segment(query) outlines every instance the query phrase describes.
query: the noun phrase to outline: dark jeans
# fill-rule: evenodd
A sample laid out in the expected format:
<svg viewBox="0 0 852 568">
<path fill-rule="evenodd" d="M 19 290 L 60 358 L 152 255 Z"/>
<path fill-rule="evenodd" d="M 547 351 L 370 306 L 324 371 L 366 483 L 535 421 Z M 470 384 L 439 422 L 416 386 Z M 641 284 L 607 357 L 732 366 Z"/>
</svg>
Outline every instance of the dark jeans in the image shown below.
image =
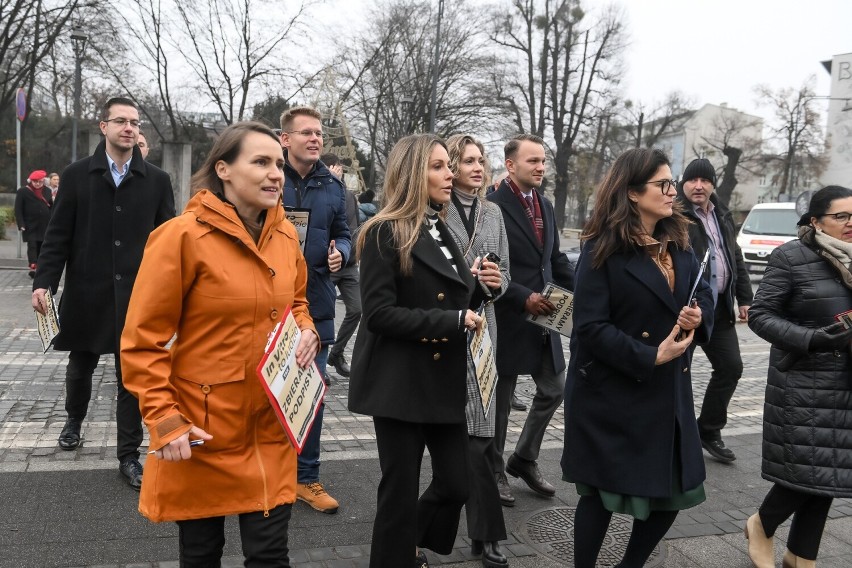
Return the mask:
<svg viewBox="0 0 852 568">
<path fill-rule="evenodd" d="M 717 307 L 714 326 L 710 340 L 702 348 L 712 367 L 711 376 L 706 390 L 698 420 L 699 431 L 702 439 L 709 440 L 721 439 L 721 431 L 727 423 L 728 406 L 743 372 L 743 365 L 735 325 L 730 320 L 730 315 L 724 307 Z"/>
<path fill-rule="evenodd" d="M 388 418 L 374 417 L 376 440 L 382 477 L 378 488 L 376 513 L 371 546 L 370 568 L 400 568 L 414 565 L 415 546 L 428 548 L 440 554 L 449 554 L 452 550 L 459 525 L 461 509 L 469 497 L 468 437 L 466 424 L 423 424 L 406 422 Z M 432 466 L 432 480 L 428 487 L 418 499 L 421 464 L 425 446 L 429 449 Z"/>
<path fill-rule="evenodd" d="M 138 401 L 135 396 L 124 388 L 122 378 L 119 355 L 115 355 L 115 366 L 117 382 L 117 401 L 116 412 L 117 434 L 117 456 L 120 462 L 130 458 L 138 459 L 140 446 L 143 440 L 142 419 Z M 68 417 L 83 420 L 86 416 L 92 392 L 92 377 L 99 360 L 99 354 L 83 351 L 70 351 L 66 371 L 66 402 L 65 407 Z"/>
<path fill-rule="evenodd" d="M 269 511 L 269 517 L 265 517 L 262 511 L 240 514 L 239 521 L 242 550 L 246 567 L 257 568 L 263 567 L 290 568 L 288 544 L 288 529 L 292 505 L 286 504 L 274 508 Z M 225 540 L 224 523 L 226 517 L 213 517 L 178 522 L 180 566 L 184 568 L 220 568 Z"/>
<path fill-rule="evenodd" d="M 357 264 L 352 264 L 330 275 L 331 280 L 339 289 L 345 308 L 345 316 L 339 327 L 336 339 L 330 350 L 332 356 L 342 355 L 348 343 L 358 326 L 361 316 L 361 304 L 359 280 L 359 270 Z"/>
<path fill-rule="evenodd" d="M 302 449 L 302 453 L 298 455 L 297 462 L 297 479 L 298 483 L 305 484 L 319 481 L 321 432 L 324 412 L 324 401 L 320 406 L 313 424 Z M 324 375 L 326 371 L 326 365 L 328 357 L 329 347 L 324 345 L 317 354 L 315 358 L 315 362 L 320 372 Z"/>
<path fill-rule="evenodd" d="M 29 240 L 31 241 L 27 241 L 27 250 L 28 264 L 33 265 L 37 264 L 37 260 L 40 253 L 40 250 L 42 245 L 42 241 Z"/>
<path fill-rule="evenodd" d="M 760 519 L 767 537 L 773 536 L 777 528 L 792 515 L 793 517 L 788 537 L 787 548 L 795 555 L 808 560 L 816 560 L 827 516 L 832 503 L 832 498 L 810 494 L 783 487 L 776 484 L 769 491 L 759 509 Z"/>
</svg>

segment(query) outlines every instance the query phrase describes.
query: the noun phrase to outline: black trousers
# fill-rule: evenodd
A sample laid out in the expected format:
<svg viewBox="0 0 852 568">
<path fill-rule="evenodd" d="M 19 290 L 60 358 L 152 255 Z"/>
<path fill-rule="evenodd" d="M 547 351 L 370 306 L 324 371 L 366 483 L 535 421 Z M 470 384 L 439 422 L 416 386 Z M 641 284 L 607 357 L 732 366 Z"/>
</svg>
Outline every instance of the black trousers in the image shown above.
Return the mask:
<svg viewBox="0 0 852 568">
<path fill-rule="evenodd" d="M 120 366 L 120 358 L 116 352 L 115 364 L 117 383 L 117 403 L 116 412 L 117 434 L 117 456 L 120 461 L 131 458 L 138 459 L 140 446 L 143 440 L 142 420 L 138 400 L 124 388 Z M 99 354 L 85 351 L 71 351 L 66 369 L 66 402 L 65 407 L 68 417 L 83 420 L 86 416 L 92 392 L 92 377 L 99 360 Z"/>
<path fill-rule="evenodd" d="M 699 431 L 703 440 L 721 439 L 721 430 L 726 426 L 728 406 L 743 372 L 743 366 L 738 339 L 734 323 L 730 321 L 730 315 L 724 305 L 724 301 L 720 301 L 715 312 L 715 322 L 710 341 L 702 348 L 712 367 L 711 376 L 706 390 L 698 420 Z"/>
<path fill-rule="evenodd" d="M 263 567 L 290 568 L 288 542 L 288 529 L 292 505 L 288 504 L 273 508 L 265 518 L 263 512 L 244 513 L 238 516 L 243 555 L 245 559 L 244 565 L 249 568 L 259 568 Z M 179 529 L 179 551 L 181 568 L 220 568 L 225 540 L 224 523 L 226 517 L 212 517 L 208 518 L 176 522 Z"/>
<path fill-rule="evenodd" d="M 767 536 L 773 536 L 777 528 L 792 515 L 793 517 L 788 537 L 787 547 L 793 554 L 808 560 L 816 560 L 828 513 L 833 500 L 831 497 L 818 496 L 783 487 L 775 483 L 769 491 L 759 509 L 760 520 Z"/>
<path fill-rule="evenodd" d="M 43 241 L 29 240 L 31 241 L 27 241 L 27 250 L 28 264 L 33 265 L 37 264 L 37 261 Z"/>
<path fill-rule="evenodd" d="M 413 565 L 416 546 L 427 548 L 441 554 L 449 554 L 452 550 L 459 524 L 461 510 L 469 495 L 468 438 L 466 424 L 424 424 L 407 422 L 388 418 L 373 417 L 382 478 L 379 484 L 370 558 L 370 568 L 398 568 Z M 427 446 L 430 452 L 432 467 L 432 482 L 418 499 L 420 473 L 423 454 Z"/>
<path fill-rule="evenodd" d="M 470 474 L 470 495 L 465 507 L 469 539 L 487 542 L 495 542 L 507 539 L 502 508 L 495 476 L 493 471 L 491 454 L 493 443 L 493 437 L 483 437 L 469 436 Z"/>
</svg>

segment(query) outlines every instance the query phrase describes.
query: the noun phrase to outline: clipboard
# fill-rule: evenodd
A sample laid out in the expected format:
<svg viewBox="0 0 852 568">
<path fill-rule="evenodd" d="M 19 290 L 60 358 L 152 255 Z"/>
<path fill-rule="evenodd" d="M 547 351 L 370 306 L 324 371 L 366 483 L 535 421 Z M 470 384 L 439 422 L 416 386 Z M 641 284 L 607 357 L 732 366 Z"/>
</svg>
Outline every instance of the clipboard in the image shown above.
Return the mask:
<svg viewBox="0 0 852 568">
<path fill-rule="evenodd" d="M 708 247 L 701 262 L 697 276 L 691 288 L 686 307 L 692 307 L 696 303 L 696 299 L 695 295 L 699 284 L 702 278 L 709 259 L 710 249 Z M 675 341 L 680 341 L 683 337 L 685 331 L 681 330 L 675 335 Z"/>
</svg>

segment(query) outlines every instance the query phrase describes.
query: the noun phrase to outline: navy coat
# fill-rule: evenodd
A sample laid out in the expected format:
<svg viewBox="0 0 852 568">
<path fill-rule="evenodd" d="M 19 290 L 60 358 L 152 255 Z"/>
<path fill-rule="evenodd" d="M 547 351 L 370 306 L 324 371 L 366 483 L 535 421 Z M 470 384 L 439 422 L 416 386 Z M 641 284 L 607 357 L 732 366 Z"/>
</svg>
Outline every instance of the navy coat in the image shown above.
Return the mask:
<svg viewBox="0 0 852 568">
<path fill-rule="evenodd" d="M 60 331 L 53 348 L 62 351 L 88 351 L 101 354 L 116 352 L 132 290 L 150 231 L 175 216 L 173 191 L 168 174 L 144 160 L 136 146 L 126 176 L 119 187 L 115 186 L 106 158 L 105 145 L 103 140 L 91 156 L 81 159 L 67 167 L 62 174 L 62 188 L 58 195 L 39 258 L 33 289 L 44 288 L 56 292 L 64 269 L 66 274 L 64 288 L 59 307 Z"/>
<path fill-rule="evenodd" d="M 574 268 L 564 253 L 559 250 L 560 241 L 552 204 L 537 191 L 544 225 L 543 246 L 539 244 L 525 211 L 505 179 L 496 191 L 488 195 L 487 199 L 500 206 L 509 243 L 510 271 L 511 280 L 505 292 L 494 305 L 499 333 L 497 341 L 497 370 L 500 375 L 530 374 L 541 369 L 541 350 L 544 328 L 526 321 L 527 313 L 524 309 L 525 302 L 532 292 L 542 292 L 546 283 L 551 282 L 572 291 L 574 283 Z M 550 347 L 555 372 L 559 373 L 566 368 L 560 334 L 550 330 Z"/>
<path fill-rule="evenodd" d="M 309 303 L 309 311 L 323 345 L 332 344 L 335 338 L 334 326 L 336 291 L 331 279 L 328 264 L 328 248 L 331 240 L 335 240 L 335 246 L 342 254 L 344 267 L 351 255 L 351 237 L 347 221 L 345 201 L 346 190 L 342 182 L 319 160 L 314 169 L 303 180 L 289 163 L 285 164 L 285 178 L 282 203 L 287 207 L 311 209 L 304 254 L 308 267 L 308 279 L 307 296 Z"/>
<path fill-rule="evenodd" d="M 687 302 L 690 289 L 699 273 L 699 264 L 691 250 L 683 251 L 670 244 L 675 273 L 675 287 L 673 295 L 660 270 L 644 250 L 612 254 L 599 270 L 592 267 L 594 240 L 583 245 L 576 274 L 573 334 L 571 340 L 571 359 L 566 382 L 565 400 L 566 418 L 562 467 L 565 479 L 625 495 L 664 498 L 671 494 L 676 424 L 680 429 L 679 450 L 682 489 L 687 490 L 697 487 L 705 478 L 704 460 L 694 411 L 690 369 L 690 349 L 679 358 L 655 367 L 657 347 L 672 330 L 681 309 Z M 710 336 L 714 313 L 712 293 L 705 280 L 701 279 L 696 295 L 703 319 L 701 326 L 695 330 L 695 341 L 706 342 Z"/>
<path fill-rule="evenodd" d="M 353 352 L 348 402 L 349 409 L 353 412 L 417 423 L 465 423 L 467 363 L 467 337 L 459 322 L 459 312 L 478 302 L 473 296 L 475 282 L 462 255 L 442 221 L 436 225 L 460 270 L 454 270 L 424 226 L 412 250 L 412 273 L 404 277 L 399 270 L 399 256 L 387 223 L 371 227 L 366 235 L 360 261 L 362 318 Z"/>
</svg>

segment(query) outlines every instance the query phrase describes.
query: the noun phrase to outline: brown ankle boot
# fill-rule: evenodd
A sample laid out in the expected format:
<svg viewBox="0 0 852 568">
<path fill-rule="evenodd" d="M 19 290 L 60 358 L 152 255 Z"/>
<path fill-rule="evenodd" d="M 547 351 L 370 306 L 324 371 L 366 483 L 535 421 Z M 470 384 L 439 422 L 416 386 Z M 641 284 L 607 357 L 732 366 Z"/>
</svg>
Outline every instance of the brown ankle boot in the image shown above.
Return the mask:
<svg viewBox="0 0 852 568">
<path fill-rule="evenodd" d="M 815 568 L 816 565 L 815 560 L 808 560 L 797 556 L 787 549 L 783 557 L 782 568 Z"/>
<path fill-rule="evenodd" d="M 748 518 L 745 528 L 745 535 L 748 540 L 748 554 L 752 562 L 756 568 L 775 568 L 773 537 L 767 537 L 763 528 L 758 514 L 757 513 Z"/>
</svg>

